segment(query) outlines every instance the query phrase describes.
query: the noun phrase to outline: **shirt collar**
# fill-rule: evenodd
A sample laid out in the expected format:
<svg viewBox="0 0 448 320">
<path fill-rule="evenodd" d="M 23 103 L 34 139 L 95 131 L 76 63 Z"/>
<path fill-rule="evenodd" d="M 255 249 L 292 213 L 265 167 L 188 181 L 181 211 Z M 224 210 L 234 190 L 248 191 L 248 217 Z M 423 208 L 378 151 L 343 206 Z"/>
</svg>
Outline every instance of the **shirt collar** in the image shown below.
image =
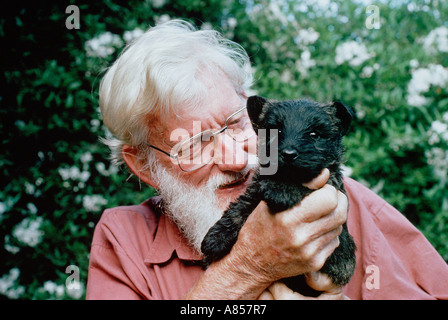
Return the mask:
<svg viewBox="0 0 448 320">
<path fill-rule="evenodd" d="M 188 242 L 182 234 L 176 224 L 167 217 L 163 210 L 160 197 L 154 197 L 149 200 L 149 204 L 155 213 L 159 218 L 158 226 L 155 234 L 154 241 L 151 245 L 149 252 L 144 262 L 147 264 L 160 264 L 165 263 L 173 257 L 174 251 L 179 259 L 189 261 L 197 261 L 202 259 L 202 255 L 196 252 L 188 243 Z"/>
</svg>

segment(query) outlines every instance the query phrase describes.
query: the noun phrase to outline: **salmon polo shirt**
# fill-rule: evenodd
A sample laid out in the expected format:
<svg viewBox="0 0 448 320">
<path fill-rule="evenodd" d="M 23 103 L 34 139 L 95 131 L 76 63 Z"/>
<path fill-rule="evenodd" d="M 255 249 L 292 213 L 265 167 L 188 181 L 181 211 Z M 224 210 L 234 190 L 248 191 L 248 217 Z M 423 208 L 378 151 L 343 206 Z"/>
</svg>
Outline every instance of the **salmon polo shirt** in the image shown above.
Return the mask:
<svg viewBox="0 0 448 320">
<path fill-rule="evenodd" d="M 181 299 L 192 287 L 204 272 L 199 265 L 200 256 L 189 245 L 176 226 L 160 209 L 160 198 L 154 197 L 140 205 L 114 208 L 105 211 L 96 227 L 92 243 L 86 297 L 90 299 Z M 371 191 L 357 182 L 349 178 L 344 179 L 349 201 L 348 228 L 357 246 L 356 256 L 357 266 L 351 281 L 342 289 L 350 299 L 448 299 L 448 266 L 423 235 L 399 212 Z"/>
</svg>

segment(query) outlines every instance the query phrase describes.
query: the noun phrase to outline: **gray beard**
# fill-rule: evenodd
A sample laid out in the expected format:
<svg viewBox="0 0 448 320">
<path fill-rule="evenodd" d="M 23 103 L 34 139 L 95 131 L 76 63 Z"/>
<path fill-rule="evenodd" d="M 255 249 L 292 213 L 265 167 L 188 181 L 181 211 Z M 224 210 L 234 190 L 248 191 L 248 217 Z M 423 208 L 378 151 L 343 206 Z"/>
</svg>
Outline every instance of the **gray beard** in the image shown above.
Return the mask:
<svg viewBox="0 0 448 320">
<path fill-rule="evenodd" d="M 212 176 L 207 182 L 205 186 L 200 187 L 196 187 L 184 182 L 177 176 L 170 173 L 160 165 L 156 165 L 153 175 L 159 186 L 158 192 L 163 200 L 165 210 L 167 215 L 178 227 L 190 245 L 196 251 L 201 254 L 201 243 L 210 228 L 221 218 L 231 199 L 218 199 L 215 192 L 219 186 L 229 183 L 247 174 L 255 166 L 249 165 L 241 172 L 229 174 L 221 174 Z M 220 202 L 226 204 L 224 208 L 219 205 Z"/>
</svg>

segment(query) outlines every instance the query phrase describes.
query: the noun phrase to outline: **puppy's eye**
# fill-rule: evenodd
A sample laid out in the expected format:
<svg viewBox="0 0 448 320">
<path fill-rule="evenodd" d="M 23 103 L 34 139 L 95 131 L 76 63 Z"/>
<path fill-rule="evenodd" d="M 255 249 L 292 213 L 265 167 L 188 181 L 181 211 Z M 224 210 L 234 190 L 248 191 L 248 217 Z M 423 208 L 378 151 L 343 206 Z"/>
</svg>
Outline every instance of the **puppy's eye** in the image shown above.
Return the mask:
<svg viewBox="0 0 448 320">
<path fill-rule="evenodd" d="M 311 132 L 309 135 L 311 136 L 309 137 L 315 138 L 319 138 L 319 134 L 315 132 Z"/>
</svg>

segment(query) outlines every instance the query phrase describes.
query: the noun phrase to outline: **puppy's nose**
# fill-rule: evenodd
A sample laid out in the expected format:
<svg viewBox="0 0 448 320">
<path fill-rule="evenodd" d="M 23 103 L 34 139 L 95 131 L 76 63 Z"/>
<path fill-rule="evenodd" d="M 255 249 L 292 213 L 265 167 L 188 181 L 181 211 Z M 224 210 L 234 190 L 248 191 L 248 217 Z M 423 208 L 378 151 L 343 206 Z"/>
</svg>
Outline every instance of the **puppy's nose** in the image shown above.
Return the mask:
<svg viewBox="0 0 448 320">
<path fill-rule="evenodd" d="M 284 149 L 282 152 L 282 154 L 284 161 L 292 161 L 298 158 L 298 152 L 296 150 L 292 149 Z"/>
</svg>

